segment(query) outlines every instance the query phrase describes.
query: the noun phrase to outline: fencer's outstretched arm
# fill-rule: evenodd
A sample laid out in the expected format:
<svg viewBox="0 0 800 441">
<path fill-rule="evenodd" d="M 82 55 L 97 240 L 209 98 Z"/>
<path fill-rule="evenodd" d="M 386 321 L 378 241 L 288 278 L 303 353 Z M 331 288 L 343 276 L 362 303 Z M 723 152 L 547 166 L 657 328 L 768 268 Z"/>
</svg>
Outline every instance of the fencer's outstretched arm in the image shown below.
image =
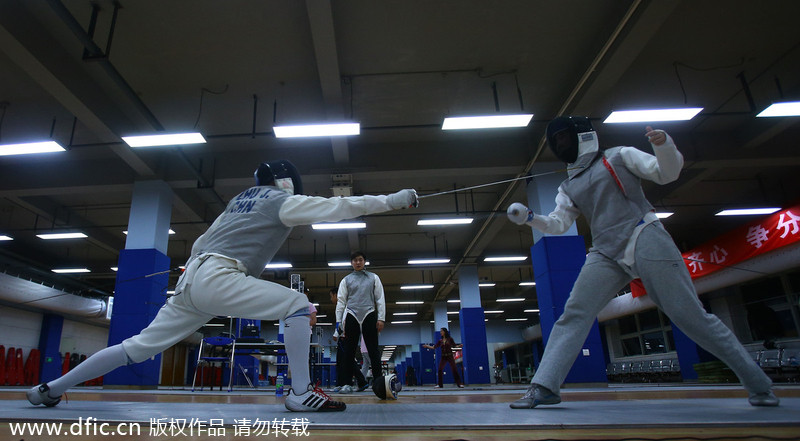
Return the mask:
<svg viewBox="0 0 800 441">
<path fill-rule="evenodd" d="M 546 216 L 534 213 L 524 205 L 520 203 L 515 203 L 510 206 L 507 211 L 507 215 L 511 221 L 519 225 L 526 224 L 548 234 L 562 234 L 568 230 L 580 214 L 580 212 L 569 197 L 560 188 L 555 199 L 557 208 Z"/>
<path fill-rule="evenodd" d="M 664 184 L 674 181 L 679 177 L 683 164 L 683 156 L 678 150 L 672 138 L 665 132 L 661 130 L 652 130 L 648 125 L 647 135 L 656 156 L 648 154 L 633 147 L 624 147 L 620 149 L 620 153 L 627 168 L 635 175 L 643 179 L 650 180 L 659 184 Z"/>
<path fill-rule="evenodd" d="M 340 197 L 327 198 L 301 195 L 294 195 L 289 197 L 280 208 L 279 216 L 284 225 L 291 227 L 302 225 L 307 225 L 318 222 L 334 222 L 346 219 L 351 219 L 363 215 L 383 212 L 417 205 L 417 195 L 414 189 L 406 189 L 389 195 Z"/>
</svg>

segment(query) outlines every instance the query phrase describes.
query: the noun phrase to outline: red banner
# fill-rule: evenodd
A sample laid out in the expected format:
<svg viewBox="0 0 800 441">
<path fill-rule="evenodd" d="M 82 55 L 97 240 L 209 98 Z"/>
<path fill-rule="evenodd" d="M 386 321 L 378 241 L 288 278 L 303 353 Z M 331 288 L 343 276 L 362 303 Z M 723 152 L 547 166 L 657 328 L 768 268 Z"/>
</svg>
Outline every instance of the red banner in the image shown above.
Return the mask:
<svg viewBox="0 0 800 441">
<path fill-rule="evenodd" d="M 781 210 L 757 221 L 752 222 L 733 230 L 687 252 L 682 255 L 692 278 L 698 278 L 737 264 L 759 255 L 796 242 L 800 241 L 800 204 Z M 645 295 L 643 287 L 638 286 L 632 292 L 634 297 Z"/>
</svg>

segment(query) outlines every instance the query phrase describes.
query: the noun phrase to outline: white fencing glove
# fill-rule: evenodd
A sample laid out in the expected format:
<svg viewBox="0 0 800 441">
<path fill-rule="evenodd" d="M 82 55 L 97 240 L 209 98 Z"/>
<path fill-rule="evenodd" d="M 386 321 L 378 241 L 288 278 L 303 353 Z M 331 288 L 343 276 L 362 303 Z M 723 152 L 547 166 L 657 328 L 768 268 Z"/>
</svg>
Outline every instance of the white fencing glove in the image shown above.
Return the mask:
<svg viewBox="0 0 800 441">
<path fill-rule="evenodd" d="M 393 209 L 397 209 L 413 207 L 418 207 L 418 199 L 416 191 L 413 189 L 405 189 L 398 192 L 391 194 L 387 195 L 387 204 Z"/>
<path fill-rule="evenodd" d="M 507 215 L 510 221 L 516 224 L 521 225 L 525 224 L 533 219 L 533 212 L 526 206 L 520 203 L 513 203 L 507 210 Z"/>
</svg>

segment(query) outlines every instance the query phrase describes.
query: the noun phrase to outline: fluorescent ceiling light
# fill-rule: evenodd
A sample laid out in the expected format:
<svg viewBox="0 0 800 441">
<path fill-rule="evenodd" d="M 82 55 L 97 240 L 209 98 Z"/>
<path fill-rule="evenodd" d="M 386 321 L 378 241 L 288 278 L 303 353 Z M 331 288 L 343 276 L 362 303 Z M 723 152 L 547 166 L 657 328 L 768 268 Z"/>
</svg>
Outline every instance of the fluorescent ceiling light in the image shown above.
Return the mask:
<svg viewBox="0 0 800 441">
<path fill-rule="evenodd" d="M 527 321 L 527 318 L 508 318 L 504 320 L 507 321 Z"/>
<path fill-rule="evenodd" d="M 673 212 L 657 212 L 655 213 L 657 217 L 657 218 L 662 219 L 668 218 L 674 214 Z"/>
<path fill-rule="evenodd" d="M 417 312 L 402 312 L 400 313 L 393 313 L 393 315 L 402 316 L 408 316 L 417 315 Z"/>
<path fill-rule="evenodd" d="M 351 262 L 347 261 L 338 261 L 334 262 L 328 262 L 328 266 L 331 267 L 343 267 L 352 266 Z M 366 260 L 365 265 L 366 266 L 370 265 L 370 262 Z"/>
<path fill-rule="evenodd" d="M 36 234 L 40 239 L 49 240 L 71 239 L 80 238 L 85 238 L 88 236 L 83 233 L 77 232 L 71 233 L 50 233 Z"/>
<path fill-rule="evenodd" d="M 484 262 L 497 262 L 518 261 L 522 261 L 526 260 L 528 256 L 499 256 L 497 257 L 488 257 L 484 258 Z"/>
<path fill-rule="evenodd" d="M 175 294 L 175 290 L 169 290 L 165 292 L 167 293 L 165 294 L 169 295 L 173 295 Z"/>
<path fill-rule="evenodd" d="M 170 228 L 168 231 L 169 236 L 170 235 L 172 235 L 176 234 L 176 232 Z M 128 235 L 128 230 L 124 230 L 123 233 L 123 234 Z"/>
<path fill-rule="evenodd" d="M 408 261 L 408 264 L 415 265 L 434 264 L 445 263 L 449 263 L 451 259 L 447 258 L 449 259 L 413 259 Z"/>
<path fill-rule="evenodd" d="M 497 284 L 492 282 L 493 283 L 479 283 L 479 287 L 493 287 Z"/>
<path fill-rule="evenodd" d="M 795 102 L 789 102 L 775 103 L 770 106 L 757 115 L 757 117 L 769 117 L 792 116 L 800 116 L 800 100 Z"/>
<path fill-rule="evenodd" d="M 444 218 L 440 219 L 424 219 L 418 220 L 417 225 L 420 226 L 449 225 L 455 225 L 470 224 L 473 222 L 473 218 Z"/>
<path fill-rule="evenodd" d="M 220 323 L 219 323 L 208 323 L 202 326 L 207 327 L 223 327 L 227 325 Z"/>
<path fill-rule="evenodd" d="M 678 121 L 690 120 L 700 112 L 704 108 L 675 108 L 671 109 L 634 110 L 626 111 L 613 111 L 606 119 L 603 123 L 620 123 L 643 122 Z"/>
<path fill-rule="evenodd" d="M 529 313 L 538 313 L 541 311 L 538 309 L 527 309 L 522 312 Z"/>
<path fill-rule="evenodd" d="M 324 318 L 328 316 L 325 314 L 319 314 L 315 317 L 320 318 Z"/>
<path fill-rule="evenodd" d="M 514 114 L 510 115 L 494 115 L 461 117 L 451 117 L 445 118 L 442 126 L 442 130 L 479 129 L 495 128 L 526 127 L 532 118 L 533 114 Z"/>
<path fill-rule="evenodd" d="M 319 230 L 347 229 L 359 229 L 366 228 L 366 223 L 362 222 L 342 222 L 338 223 L 332 223 L 312 224 L 312 229 Z"/>
<path fill-rule="evenodd" d="M 270 263 L 265 266 L 265 269 L 290 268 L 292 268 L 292 263 Z"/>
<path fill-rule="evenodd" d="M 770 214 L 780 210 L 780 208 L 753 208 L 751 209 L 735 209 L 723 210 L 717 213 L 716 212 L 716 216 L 726 216 L 749 215 L 757 215 Z"/>
<path fill-rule="evenodd" d="M 460 303 L 460 299 L 449 299 L 451 300 L 447 300 L 447 303 Z"/>
<path fill-rule="evenodd" d="M 447 311 L 447 313 L 448 315 L 457 314 L 460 312 L 458 311 Z"/>
<path fill-rule="evenodd" d="M 500 302 L 518 302 L 523 301 L 526 299 L 522 298 L 499 298 L 495 301 Z"/>
<path fill-rule="evenodd" d="M 0 235 L 0 241 L 9 241 L 13 240 L 13 238 L 9 236 L 5 235 Z"/>
<path fill-rule="evenodd" d="M 486 314 L 499 314 L 505 312 L 502 310 L 487 310 L 483 312 Z"/>
<path fill-rule="evenodd" d="M 360 134 L 360 123 L 338 123 L 336 124 L 321 124 L 301 125 L 279 126 L 274 126 L 273 131 L 276 138 L 311 137 L 344 136 Z"/>
<path fill-rule="evenodd" d="M 43 142 L 37 142 L 0 145 L 0 156 L 18 155 L 66 151 L 61 145 L 54 141 L 45 141 Z"/>
<path fill-rule="evenodd" d="M 401 305 L 415 305 L 424 304 L 424 302 L 422 301 L 397 301 L 396 304 Z"/>
<path fill-rule="evenodd" d="M 122 136 L 123 141 L 131 147 L 145 147 L 158 146 L 185 145 L 206 143 L 205 138 L 199 133 L 193 132 L 191 133 L 159 134 L 155 135 L 131 136 Z"/>
<path fill-rule="evenodd" d="M 536 282 L 521 282 L 520 281 L 519 286 L 535 286 L 536 284 Z"/>
<path fill-rule="evenodd" d="M 407 285 L 405 286 L 401 286 L 400 289 L 403 290 L 413 290 L 426 289 L 430 289 L 434 288 L 434 285 Z"/>
<path fill-rule="evenodd" d="M 89 269 L 85 268 L 65 268 L 61 269 L 52 269 L 51 271 L 55 273 L 61 274 L 82 273 L 89 273 L 90 271 Z"/>
<path fill-rule="evenodd" d="M 413 322 L 411 321 L 391 321 L 392 324 L 410 324 Z"/>
<path fill-rule="evenodd" d="M 117 272 L 118 271 L 118 267 L 110 267 L 111 270 L 115 272 Z"/>
<path fill-rule="evenodd" d="M 324 322 L 317 322 L 316 325 L 319 326 L 332 326 L 333 324 L 334 323 Z"/>
</svg>

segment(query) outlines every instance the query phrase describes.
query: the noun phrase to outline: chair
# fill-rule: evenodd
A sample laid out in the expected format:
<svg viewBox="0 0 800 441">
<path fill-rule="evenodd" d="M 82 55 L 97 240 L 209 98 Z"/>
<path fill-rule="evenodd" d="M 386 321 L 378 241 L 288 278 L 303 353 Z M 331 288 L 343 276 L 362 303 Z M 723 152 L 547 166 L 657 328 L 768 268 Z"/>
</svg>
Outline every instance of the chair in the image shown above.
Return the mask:
<svg viewBox="0 0 800 441">
<path fill-rule="evenodd" d="M 216 369 L 220 369 L 227 365 L 230 372 L 228 390 L 229 393 L 232 389 L 232 382 L 234 366 L 235 339 L 227 337 L 217 337 L 207 337 L 202 339 L 199 347 L 197 364 L 194 372 L 192 386 L 192 391 L 194 391 L 197 378 L 198 369 L 201 371 L 200 380 L 200 390 L 203 390 L 204 376 L 206 367 L 212 367 L 211 390 L 216 378 Z M 220 392 L 222 389 L 222 381 L 220 375 Z M 219 368 L 215 366 L 219 364 Z"/>
</svg>

